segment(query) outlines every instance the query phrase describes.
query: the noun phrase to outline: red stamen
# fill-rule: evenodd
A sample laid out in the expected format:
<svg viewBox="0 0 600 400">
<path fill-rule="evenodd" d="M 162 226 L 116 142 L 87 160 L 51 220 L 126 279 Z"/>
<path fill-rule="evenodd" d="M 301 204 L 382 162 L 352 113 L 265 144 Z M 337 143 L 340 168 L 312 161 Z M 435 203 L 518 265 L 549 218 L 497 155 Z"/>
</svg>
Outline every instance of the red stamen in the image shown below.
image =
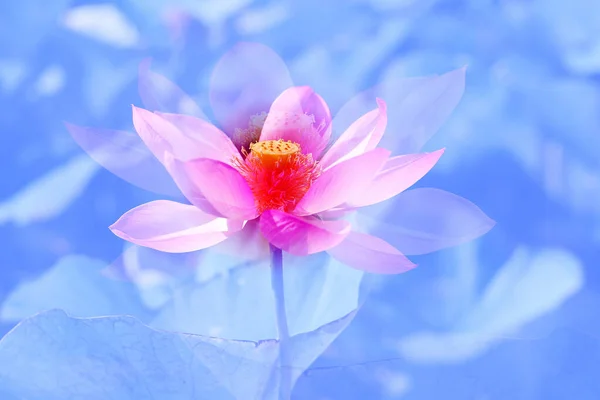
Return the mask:
<svg viewBox="0 0 600 400">
<path fill-rule="evenodd" d="M 312 159 L 312 155 L 301 154 L 299 144 L 281 140 L 270 140 L 251 144 L 251 151 L 244 160 L 236 159 L 234 164 L 245 178 L 254 194 L 256 204 L 259 212 L 271 209 L 281 210 L 287 212 L 291 212 L 306 193 L 315 179 L 320 175 L 320 169 L 317 163 Z"/>
</svg>

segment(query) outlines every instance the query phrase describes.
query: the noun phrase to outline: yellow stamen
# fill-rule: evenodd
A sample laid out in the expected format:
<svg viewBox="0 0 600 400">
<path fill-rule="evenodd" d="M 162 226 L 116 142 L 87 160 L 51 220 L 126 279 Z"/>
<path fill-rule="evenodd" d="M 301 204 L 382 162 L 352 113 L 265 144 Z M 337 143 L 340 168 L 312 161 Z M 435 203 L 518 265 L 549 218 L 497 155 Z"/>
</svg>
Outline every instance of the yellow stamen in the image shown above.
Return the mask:
<svg viewBox="0 0 600 400">
<path fill-rule="evenodd" d="M 251 151 L 256 157 L 260 158 L 263 164 L 275 164 L 276 162 L 288 160 L 292 156 L 301 152 L 299 144 L 289 141 L 285 141 L 281 140 L 268 140 L 250 144 Z"/>
</svg>

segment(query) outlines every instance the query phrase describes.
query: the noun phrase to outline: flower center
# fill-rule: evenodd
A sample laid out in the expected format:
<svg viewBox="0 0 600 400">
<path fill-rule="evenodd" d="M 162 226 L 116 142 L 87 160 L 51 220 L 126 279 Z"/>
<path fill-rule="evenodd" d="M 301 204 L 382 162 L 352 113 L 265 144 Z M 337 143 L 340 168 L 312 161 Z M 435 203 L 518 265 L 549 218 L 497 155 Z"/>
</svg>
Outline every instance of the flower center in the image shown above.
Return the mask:
<svg viewBox="0 0 600 400">
<path fill-rule="evenodd" d="M 284 163 L 292 157 L 300 152 L 300 148 L 298 144 L 292 142 L 280 140 L 268 140 L 250 144 L 251 153 L 256 157 L 259 158 L 264 165 L 275 166 L 276 163 Z"/>
<path fill-rule="evenodd" d="M 246 160 L 236 159 L 234 164 L 247 181 L 253 193 L 259 213 L 271 209 L 275 209 L 287 212 L 291 212 L 306 193 L 313 182 L 320 174 L 320 168 L 310 154 L 306 155 L 301 153 L 301 149 L 298 144 L 290 141 L 276 140 L 268 140 L 250 144 L 250 153 L 246 153 Z"/>
</svg>

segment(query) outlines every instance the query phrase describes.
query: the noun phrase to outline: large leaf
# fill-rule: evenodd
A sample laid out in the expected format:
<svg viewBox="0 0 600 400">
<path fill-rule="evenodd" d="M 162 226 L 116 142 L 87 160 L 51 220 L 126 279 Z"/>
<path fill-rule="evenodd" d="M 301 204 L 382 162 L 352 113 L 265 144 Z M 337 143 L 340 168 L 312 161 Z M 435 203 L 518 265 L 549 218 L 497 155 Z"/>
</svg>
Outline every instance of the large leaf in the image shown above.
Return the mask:
<svg viewBox="0 0 600 400">
<path fill-rule="evenodd" d="M 277 398 L 278 376 L 277 358 L 278 342 L 273 340 L 257 342 L 224 340 L 194 335 L 164 332 L 151 329 L 133 318 L 124 316 L 83 319 L 73 318 L 58 310 L 52 310 L 23 321 L 0 341 L 0 393 L 3 399 L 35 399 L 56 400 L 73 399 L 100 400 L 111 399 L 120 400 L 152 398 L 164 400 L 207 399 L 269 400 Z M 332 341 L 353 317 L 353 312 L 343 318 L 317 330 L 293 337 L 290 342 L 292 375 L 294 381 Z"/>
</svg>

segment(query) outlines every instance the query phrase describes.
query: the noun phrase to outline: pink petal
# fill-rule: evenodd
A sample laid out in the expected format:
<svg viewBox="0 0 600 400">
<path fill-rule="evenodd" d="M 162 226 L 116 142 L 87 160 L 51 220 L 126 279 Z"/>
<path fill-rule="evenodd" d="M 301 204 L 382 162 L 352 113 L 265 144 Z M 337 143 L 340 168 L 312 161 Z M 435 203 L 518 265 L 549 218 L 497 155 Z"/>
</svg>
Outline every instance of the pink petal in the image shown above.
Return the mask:
<svg viewBox="0 0 600 400">
<path fill-rule="evenodd" d="M 427 188 L 420 188 L 406 191 L 386 202 L 370 207 L 362 209 L 356 214 L 358 224 L 372 234 L 382 238 L 397 248 L 405 255 L 420 255 L 468 242 L 488 232 L 496 224 L 484 212 L 471 202 L 461 197 L 439 189 Z"/>
<path fill-rule="evenodd" d="M 165 154 L 170 152 L 175 158 L 186 161 L 198 158 L 210 158 L 230 162 L 233 157 L 239 155 L 233 144 L 227 136 L 211 124 L 195 117 L 173 114 L 163 114 L 155 113 L 133 106 L 133 122 L 137 132 L 147 146 L 161 162 L 165 164 Z"/>
<path fill-rule="evenodd" d="M 160 116 L 144 109 L 132 106 L 133 116 L 133 123 L 137 132 L 146 145 L 161 163 L 165 164 L 165 153 L 173 154 L 176 158 L 185 159 L 195 158 L 193 154 L 199 146 L 183 134 L 172 124 Z"/>
<path fill-rule="evenodd" d="M 151 63 L 151 59 L 147 58 L 140 63 L 138 87 L 140 96 L 145 107 L 150 110 L 172 113 L 192 115 L 201 118 L 206 119 L 206 117 L 193 99 L 182 90 L 174 83 L 164 76 L 150 70 Z"/>
<path fill-rule="evenodd" d="M 231 219 L 242 220 L 250 220 L 255 218 L 258 214 L 252 192 L 245 179 L 236 169 L 229 165 L 219 161 L 205 158 L 201 158 L 186 163 L 182 163 L 175 160 L 173 164 L 181 166 L 176 171 L 178 185 L 182 181 L 196 189 L 219 214 Z"/>
<path fill-rule="evenodd" d="M 178 114 L 169 114 L 155 113 L 177 128 L 183 137 L 190 140 L 180 142 L 179 145 L 189 144 L 189 149 L 176 149 L 172 154 L 184 156 L 188 155 L 191 157 L 178 157 L 183 161 L 188 161 L 195 158 L 209 158 L 228 163 L 235 157 L 239 157 L 239 153 L 228 136 L 213 125 L 206 121 L 195 117 Z"/>
<path fill-rule="evenodd" d="M 383 100 L 377 99 L 378 108 L 367 113 L 353 123 L 341 136 L 326 153 L 320 161 L 322 167 L 326 169 L 337 163 L 361 154 L 376 147 L 384 133 L 387 123 L 387 118 L 386 105 Z"/>
<path fill-rule="evenodd" d="M 274 101 L 270 108 L 262 130 L 260 140 L 275 140 L 279 139 L 290 140 L 299 144 L 304 154 L 312 154 L 314 159 L 318 159 L 328 144 L 331 134 L 331 114 L 325 101 L 308 86 L 293 87 L 286 90 Z"/>
<path fill-rule="evenodd" d="M 313 217 L 299 217 L 276 210 L 268 210 L 263 213 L 260 218 L 260 229 L 265 238 L 273 245 L 289 253 L 299 256 L 303 256 L 316 253 L 327 250 L 337 245 L 349 234 L 351 227 L 347 221 L 322 221 Z"/>
<path fill-rule="evenodd" d="M 356 232 L 351 232 L 339 245 L 328 250 L 328 253 L 337 260 L 353 268 L 372 273 L 383 274 L 396 274 L 408 271 L 416 266 L 398 250 L 388 243 L 379 238 L 365 234 Z"/>
<path fill-rule="evenodd" d="M 378 173 L 366 190 L 360 192 L 348 201 L 349 205 L 360 207 L 374 204 L 386 200 L 395 196 L 407 189 L 414 184 L 429 172 L 437 162 L 445 150 L 443 149 L 434 152 L 399 156 L 389 159 L 384 166 Z"/>
<path fill-rule="evenodd" d="M 166 152 L 165 159 L 165 166 L 171 176 L 171 178 L 189 202 L 206 213 L 225 218 L 225 216 L 216 209 L 205 197 L 196 184 L 191 178 L 186 169 L 186 163 L 176 159 L 172 154 Z"/>
<path fill-rule="evenodd" d="M 165 169 L 143 142 L 137 134 L 130 132 L 76 126 L 71 124 L 66 124 L 68 131 L 81 148 L 89 154 L 92 159 L 117 176 L 124 180 L 145 190 L 177 198 L 181 197 L 181 193 Z"/>
<path fill-rule="evenodd" d="M 294 211 L 295 215 L 305 215 L 316 214 L 338 206 L 361 193 L 367 187 L 384 164 L 390 153 L 386 149 L 377 148 L 361 155 L 342 162 L 324 171 L 320 177 L 316 179 L 308 191 L 299 203 Z"/>
<path fill-rule="evenodd" d="M 286 66 L 279 56 L 271 49 L 261 44 L 255 43 L 240 43 L 222 57 L 215 67 L 210 84 L 210 101 L 215 116 L 226 133 L 231 136 L 237 128 L 244 129 L 248 127 L 251 116 L 268 111 L 271 104 L 278 95 L 288 87 L 292 86 L 292 81 Z"/>
<path fill-rule="evenodd" d="M 243 226 L 243 221 L 233 221 L 217 217 L 204 213 L 195 207 L 170 201 L 161 200 L 151 202 L 137 207 L 127 212 L 116 222 L 110 228 L 118 237 L 139 245 L 170 253 L 178 253 L 195 251 L 212 246 L 226 239 L 233 232 L 239 231 Z"/>
</svg>

